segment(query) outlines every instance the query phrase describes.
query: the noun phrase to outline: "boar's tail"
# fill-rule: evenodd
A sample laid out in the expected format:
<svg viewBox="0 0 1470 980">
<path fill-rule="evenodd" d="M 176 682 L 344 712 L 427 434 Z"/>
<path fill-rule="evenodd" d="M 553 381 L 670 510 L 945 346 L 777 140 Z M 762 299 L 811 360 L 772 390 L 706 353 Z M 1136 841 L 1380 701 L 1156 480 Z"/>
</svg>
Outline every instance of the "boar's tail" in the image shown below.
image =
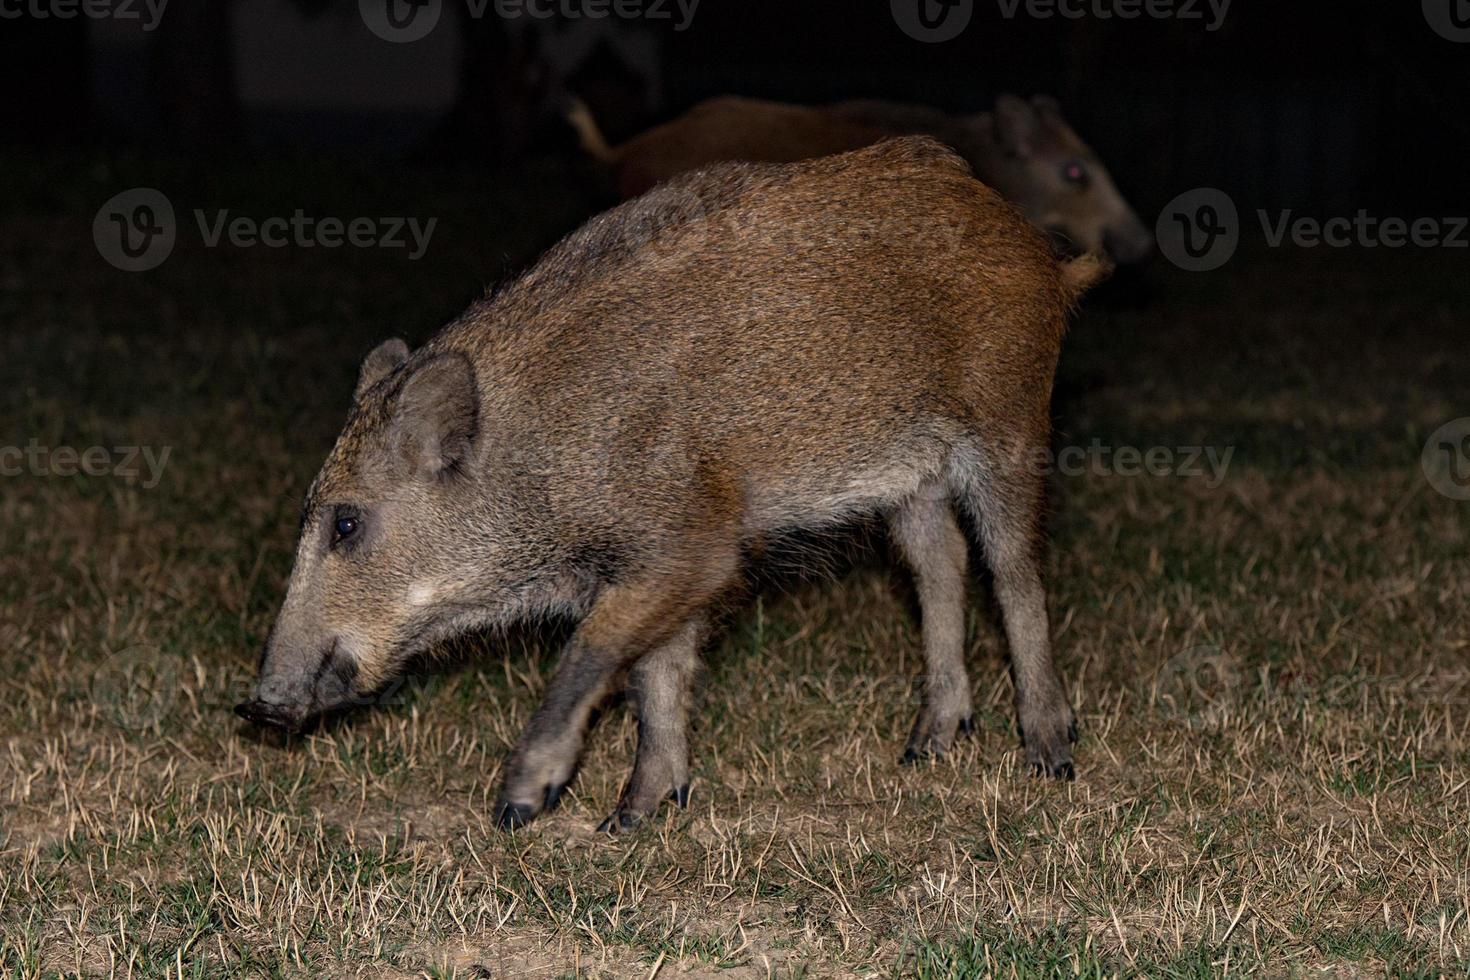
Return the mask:
<svg viewBox="0 0 1470 980">
<path fill-rule="evenodd" d="M 615 149 L 609 145 L 588 106 L 580 98 L 572 97 L 567 101 L 562 114 L 575 131 L 583 151 L 595 159 L 606 164 L 613 164 L 617 162 L 619 155 Z"/>
<path fill-rule="evenodd" d="M 1062 261 L 1060 268 L 1063 297 L 1069 307 L 1075 307 L 1086 292 L 1106 279 L 1112 274 L 1114 267 L 1105 257 L 1092 253 L 1084 254 Z"/>
</svg>

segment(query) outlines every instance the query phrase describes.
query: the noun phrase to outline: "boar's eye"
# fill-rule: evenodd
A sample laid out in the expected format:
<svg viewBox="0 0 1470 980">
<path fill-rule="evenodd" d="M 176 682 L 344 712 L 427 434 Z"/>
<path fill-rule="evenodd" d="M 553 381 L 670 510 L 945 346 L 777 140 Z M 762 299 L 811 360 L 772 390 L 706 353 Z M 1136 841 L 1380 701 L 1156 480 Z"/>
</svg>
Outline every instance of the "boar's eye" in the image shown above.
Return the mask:
<svg viewBox="0 0 1470 980">
<path fill-rule="evenodd" d="M 1085 189 L 1090 184 L 1090 177 L 1085 166 L 1080 161 L 1072 160 L 1064 164 L 1062 168 L 1062 175 L 1065 181 L 1081 189 Z"/>
<path fill-rule="evenodd" d="M 351 538 L 358 533 L 361 526 L 361 517 L 354 508 L 338 507 L 334 513 L 332 545 L 336 545 Z"/>
</svg>

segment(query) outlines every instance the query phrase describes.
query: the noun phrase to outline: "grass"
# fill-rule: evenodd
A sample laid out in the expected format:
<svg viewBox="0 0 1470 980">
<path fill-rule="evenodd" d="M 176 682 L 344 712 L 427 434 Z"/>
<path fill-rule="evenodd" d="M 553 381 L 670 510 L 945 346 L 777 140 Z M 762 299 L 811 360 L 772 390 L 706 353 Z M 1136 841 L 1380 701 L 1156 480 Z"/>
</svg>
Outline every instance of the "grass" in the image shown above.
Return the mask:
<svg viewBox="0 0 1470 980">
<path fill-rule="evenodd" d="M 1050 581 L 1058 655 L 1083 724 L 1076 784 L 1036 783 L 1021 771 L 995 609 L 977 582 L 969 640 L 980 730 L 947 759 L 915 770 L 896 765 L 912 714 L 919 639 L 903 592 L 875 555 L 836 578 L 765 593 L 709 653 L 697 727 L 693 804 L 617 841 L 594 834 L 630 763 L 634 726 L 620 707 L 603 718 L 564 808 L 512 837 L 487 822 L 500 761 L 556 661 L 549 634 L 464 641 L 458 667 L 415 676 L 387 703 L 296 739 L 254 733 L 228 711 L 247 687 L 289 569 L 297 502 L 341 421 L 360 354 L 387 335 L 419 340 L 592 207 L 575 174 L 549 169 L 508 182 L 465 173 L 391 173 L 298 161 L 192 170 L 173 160 L 59 158 L 2 160 L 19 185 L 0 211 L 0 445 L 169 447 L 157 487 L 117 475 L 5 477 L 0 501 L 0 976 L 669 976 L 1437 976 L 1470 974 L 1470 585 L 1470 507 L 1435 493 L 1418 466 L 1426 435 L 1466 409 L 1462 327 L 1470 288 L 1453 253 L 1248 252 L 1206 277 L 1151 269 L 1136 294 L 1119 286 L 1092 301 L 1069 337 L 1056 398 L 1057 445 L 1234 448 L 1224 480 L 1087 471 L 1054 479 Z M 228 207 L 243 214 L 434 215 L 440 224 L 422 261 L 373 250 L 209 249 L 185 236 L 163 267 L 135 276 L 107 267 L 89 241 L 96 205 L 135 183 L 163 188 L 178 209 Z"/>
</svg>

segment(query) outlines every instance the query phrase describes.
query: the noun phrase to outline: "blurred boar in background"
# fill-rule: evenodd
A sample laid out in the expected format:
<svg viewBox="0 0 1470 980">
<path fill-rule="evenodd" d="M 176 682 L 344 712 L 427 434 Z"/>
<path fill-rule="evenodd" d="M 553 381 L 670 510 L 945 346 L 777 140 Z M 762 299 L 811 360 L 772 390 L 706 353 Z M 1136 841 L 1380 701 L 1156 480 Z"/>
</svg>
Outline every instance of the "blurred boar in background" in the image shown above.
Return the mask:
<svg viewBox="0 0 1470 980">
<path fill-rule="evenodd" d="M 955 508 L 969 517 L 988 560 L 1008 634 L 1025 758 L 1037 773 L 1071 779 L 1075 718 L 1053 664 L 1040 566 L 1043 475 L 1037 456 L 1048 446 L 1050 392 L 1069 309 L 1105 267 L 1092 255 L 1060 263 L 1042 235 L 939 143 L 918 136 L 791 166 L 727 164 L 664 185 L 597 218 L 561 242 L 524 276 L 469 310 L 416 351 L 389 340 L 365 359 L 346 426 L 307 494 L 294 566 L 280 614 L 265 645 L 255 695 L 236 709 L 248 720 L 289 729 L 378 690 L 417 652 L 448 636 L 524 618 L 570 613 L 579 623 L 539 706 L 509 756 L 494 813 L 500 827 L 518 827 L 555 804 L 574 771 L 591 711 L 625 677 L 640 724 L 635 768 L 605 829 L 630 827 L 667 800 L 687 801 L 689 687 L 713 612 L 741 583 L 743 558 L 778 536 L 881 515 L 916 580 L 924 618 L 925 697 L 904 758 L 943 753 L 972 723 L 971 688 L 963 661 L 967 546 Z"/>
<path fill-rule="evenodd" d="M 1139 263 L 1153 251 L 1152 235 L 1120 194 L 1107 169 L 1067 123 L 1054 99 L 1042 95 L 1029 100 L 1002 94 L 993 111 L 958 117 L 924 106 L 878 101 L 859 101 L 814 107 L 727 96 L 704 101 L 674 120 L 650 130 L 615 148 L 608 145 L 586 105 L 573 99 L 566 113 L 585 151 L 613 169 L 619 195 L 627 199 L 677 175 L 715 162 L 736 160 L 788 162 L 852 150 L 900 134 L 928 134 L 951 147 L 969 162 L 976 176 L 1018 206 L 1031 221 L 1051 234 L 1066 251 L 1103 253 L 1116 263 Z"/>
</svg>

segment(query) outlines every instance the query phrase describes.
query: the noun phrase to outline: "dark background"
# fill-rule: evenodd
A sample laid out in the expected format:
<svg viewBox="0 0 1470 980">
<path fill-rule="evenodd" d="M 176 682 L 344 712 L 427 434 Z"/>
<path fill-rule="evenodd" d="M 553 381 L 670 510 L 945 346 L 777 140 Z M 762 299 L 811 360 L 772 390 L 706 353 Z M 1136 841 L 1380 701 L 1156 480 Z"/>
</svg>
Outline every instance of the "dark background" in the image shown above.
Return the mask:
<svg viewBox="0 0 1470 980">
<path fill-rule="evenodd" d="M 673 20 L 609 21 L 613 31 L 636 35 L 652 56 L 636 65 L 603 42 L 574 65 L 549 66 L 543 51 L 565 24 L 538 21 L 531 30 L 513 30 L 495 16 L 471 19 L 462 0 L 448 0 L 432 41 L 393 45 L 370 36 L 349 0 L 173 0 L 152 33 L 122 24 L 28 16 L 0 20 L 0 138 L 10 145 L 77 148 L 104 155 L 134 150 L 172 154 L 189 163 L 323 153 L 404 168 L 472 165 L 488 173 L 514 172 L 552 155 L 576 152 L 555 111 L 559 94 L 574 90 L 589 100 L 611 136 L 621 138 L 715 93 L 741 93 L 806 102 L 877 96 L 922 101 L 960 112 L 988 108 L 997 92 L 1053 93 L 1147 220 L 1173 195 L 1196 186 L 1220 186 L 1244 207 L 1291 208 L 1301 214 L 1441 215 L 1470 207 L 1465 161 L 1470 153 L 1470 44 L 1454 44 L 1432 31 L 1419 1 L 1336 4 L 1235 0 L 1219 30 L 1208 31 L 1209 8 L 1196 20 L 1002 17 L 997 0 L 979 0 L 970 27 L 954 41 L 922 44 L 900 31 L 886 2 L 835 0 L 703 0 L 687 30 L 675 31 Z M 303 30 L 322 31 L 317 47 L 303 50 Z"/>
</svg>

